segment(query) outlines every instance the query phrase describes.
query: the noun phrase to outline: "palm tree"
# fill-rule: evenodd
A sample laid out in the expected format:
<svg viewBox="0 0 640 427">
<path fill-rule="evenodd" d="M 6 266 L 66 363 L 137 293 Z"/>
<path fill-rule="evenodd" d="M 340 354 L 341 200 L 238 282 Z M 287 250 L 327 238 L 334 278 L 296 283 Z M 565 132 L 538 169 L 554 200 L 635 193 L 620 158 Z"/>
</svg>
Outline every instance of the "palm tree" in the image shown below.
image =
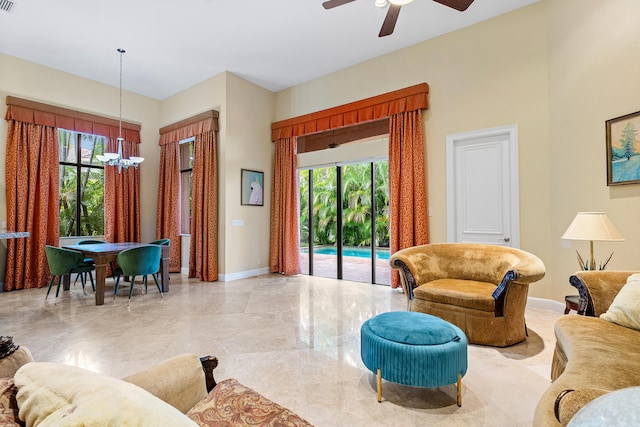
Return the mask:
<svg viewBox="0 0 640 427">
<path fill-rule="evenodd" d="M 334 245 L 336 242 L 337 231 L 336 210 L 336 168 L 327 168 L 315 169 L 313 172 L 313 183 L 314 187 L 313 196 L 313 210 L 315 238 L 314 244 L 319 244 L 324 245 L 329 244 Z"/>
<path fill-rule="evenodd" d="M 344 166 L 343 193 L 342 197 L 344 218 L 343 227 L 343 242 L 345 246 L 371 246 L 371 191 L 370 164 L 356 164 Z"/>
<path fill-rule="evenodd" d="M 314 245 L 335 245 L 337 234 L 337 208 L 336 167 L 313 169 L 313 224 L 309 224 L 308 200 L 309 194 L 309 175 L 307 171 L 299 172 L 301 245 L 305 246 L 309 244 L 309 229 L 314 228 Z M 348 246 L 371 246 L 371 219 L 372 213 L 370 163 L 344 166 L 342 172 L 343 191 L 340 198 L 343 209 L 343 245 Z M 388 162 L 375 162 L 375 175 L 376 189 L 375 193 L 376 207 L 376 246 L 388 247 L 389 243 L 388 224 L 389 203 L 388 188 Z"/>
</svg>

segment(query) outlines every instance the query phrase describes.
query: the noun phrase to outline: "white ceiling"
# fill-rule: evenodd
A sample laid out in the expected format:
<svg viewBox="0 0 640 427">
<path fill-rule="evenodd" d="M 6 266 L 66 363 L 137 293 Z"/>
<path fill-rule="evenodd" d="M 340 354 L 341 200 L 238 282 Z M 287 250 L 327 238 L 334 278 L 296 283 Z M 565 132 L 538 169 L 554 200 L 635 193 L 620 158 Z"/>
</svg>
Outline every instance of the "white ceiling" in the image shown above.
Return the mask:
<svg viewBox="0 0 640 427">
<path fill-rule="evenodd" d="M 394 34 L 383 38 L 377 37 L 387 10 L 374 6 L 374 0 L 360 0 L 329 10 L 322 8 L 322 0 L 64 0 L 11 0 L 15 4 L 10 12 L 0 11 L 0 52 L 117 87 L 119 83 L 119 55 L 116 48 L 124 48 L 127 52 L 123 58 L 123 88 L 127 90 L 161 100 L 222 72 L 229 71 L 272 91 L 278 91 L 387 53 L 490 18 L 533 3 L 539 0 L 477 0 L 463 13 L 429 0 L 419 0 L 402 7 Z"/>
</svg>

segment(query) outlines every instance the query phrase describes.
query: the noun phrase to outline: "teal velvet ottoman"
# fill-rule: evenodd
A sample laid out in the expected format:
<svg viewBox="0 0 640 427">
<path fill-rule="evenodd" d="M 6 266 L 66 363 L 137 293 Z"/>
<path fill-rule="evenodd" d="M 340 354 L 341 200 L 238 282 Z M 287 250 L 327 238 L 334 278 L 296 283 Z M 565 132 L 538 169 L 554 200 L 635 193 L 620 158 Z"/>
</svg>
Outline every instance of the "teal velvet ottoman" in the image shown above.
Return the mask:
<svg viewBox="0 0 640 427">
<path fill-rule="evenodd" d="M 382 399 L 381 387 L 382 379 L 410 386 L 427 388 L 444 386 L 450 384 L 457 384 L 457 405 L 461 406 L 462 377 L 466 374 L 468 361 L 467 354 L 467 338 L 463 331 L 456 326 L 435 316 L 417 312 L 390 312 L 380 314 L 364 322 L 361 328 L 361 358 L 366 367 L 377 376 L 378 402 Z"/>
</svg>

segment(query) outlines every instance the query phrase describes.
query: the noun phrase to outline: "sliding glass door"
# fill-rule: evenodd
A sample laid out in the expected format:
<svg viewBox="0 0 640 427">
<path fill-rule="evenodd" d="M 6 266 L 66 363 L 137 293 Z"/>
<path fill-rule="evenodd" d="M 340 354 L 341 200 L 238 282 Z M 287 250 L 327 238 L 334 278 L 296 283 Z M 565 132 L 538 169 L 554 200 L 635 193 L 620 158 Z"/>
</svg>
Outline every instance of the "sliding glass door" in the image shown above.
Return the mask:
<svg viewBox="0 0 640 427">
<path fill-rule="evenodd" d="M 316 276 L 379 284 L 390 284 L 390 271 L 388 265 L 389 250 L 388 213 L 388 171 L 387 161 L 355 163 L 299 171 L 300 194 L 301 257 L 303 273 Z"/>
</svg>

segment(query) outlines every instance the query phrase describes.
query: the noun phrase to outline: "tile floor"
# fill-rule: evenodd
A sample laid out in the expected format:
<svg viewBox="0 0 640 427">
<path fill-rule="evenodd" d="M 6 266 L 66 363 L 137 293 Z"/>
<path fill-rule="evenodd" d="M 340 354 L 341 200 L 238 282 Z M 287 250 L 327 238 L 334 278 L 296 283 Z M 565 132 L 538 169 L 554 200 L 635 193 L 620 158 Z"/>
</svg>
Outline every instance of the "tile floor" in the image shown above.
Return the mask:
<svg viewBox="0 0 640 427">
<path fill-rule="evenodd" d="M 220 366 L 213 372 L 218 380 L 232 377 L 296 412 L 317 426 L 530 426 L 537 400 L 549 384 L 550 363 L 554 344 L 553 323 L 562 313 L 531 308 L 527 310 L 528 339 L 523 343 L 504 349 L 470 345 L 469 350 L 469 369 L 463 380 L 463 407 L 456 406 L 456 385 L 420 390 L 383 381 L 383 403 L 376 401 L 375 377 L 361 363 L 359 334 L 361 323 L 378 313 L 405 309 L 405 296 L 389 287 L 305 276 L 290 277 L 270 275 L 230 282 L 204 283 L 173 273 L 170 292 L 162 299 L 154 287 L 145 295 L 136 290 L 130 306 L 124 291 L 113 301 L 113 285 L 108 280 L 105 306 L 96 306 L 89 286 L 85 296 L 79 283 L 68 292 L 62 292 L 56 303 L 52 297 L 45 303 L 45 288 L 0 293 L 0 335 L 12 335 L 17 343 L 29 347 L 36 360 L 62 362 L 119 377 L 132 373 L 154 362 L 185 352 L 219 356 Z"/>
</svg>

